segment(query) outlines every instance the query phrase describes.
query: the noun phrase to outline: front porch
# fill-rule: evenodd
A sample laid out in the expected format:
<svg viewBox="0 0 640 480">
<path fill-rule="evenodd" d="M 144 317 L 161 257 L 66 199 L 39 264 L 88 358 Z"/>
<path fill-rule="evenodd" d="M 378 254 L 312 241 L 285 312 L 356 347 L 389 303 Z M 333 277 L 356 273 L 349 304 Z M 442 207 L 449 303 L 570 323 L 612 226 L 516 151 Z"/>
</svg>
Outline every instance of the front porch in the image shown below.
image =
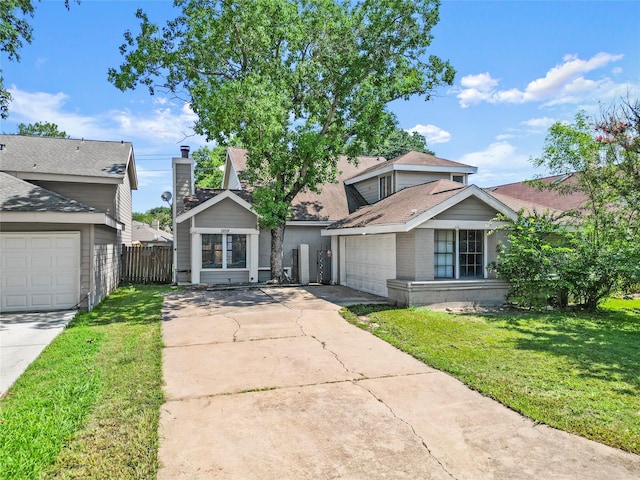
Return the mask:
<svg viewBox="0 0 640 480">
<path fill-rule="evenodd" d="M 443 304 L 456 308 L 465 307 L 488 306 L 498 306 L 505 303 L 509 287 L 508 283 L 500 280 L 490 279 L 466 280 L 444 280 L 422 281 L 390 279 L 387 281 L 388 299 L 400 306 L 432 306 Z"/>
</svg>

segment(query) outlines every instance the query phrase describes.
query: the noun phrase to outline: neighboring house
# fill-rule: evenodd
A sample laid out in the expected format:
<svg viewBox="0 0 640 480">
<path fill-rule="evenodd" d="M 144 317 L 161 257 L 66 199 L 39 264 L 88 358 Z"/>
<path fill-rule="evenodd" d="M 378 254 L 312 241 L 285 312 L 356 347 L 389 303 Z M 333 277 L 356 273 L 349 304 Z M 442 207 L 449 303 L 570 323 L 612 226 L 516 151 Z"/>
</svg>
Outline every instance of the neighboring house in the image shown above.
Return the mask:
<svg viewBox="0 0 640 480">
<path fill-rule="evenodd" d="M 151 247 L 158 246 L 171 246 L 173 242 L 173 236 L 171 233 L 161 229 L 158 220 L 153 221 L 152 225 L 133 220 L 132 225 L 132 245 L 137 246 Z"/>
<path fill-rule="evenodd" d="M 137 189 L 137 179 L 132 144 L 128 142 L 113 142 L 0 134 L 0 311 L 30 311 L 79 308 L 92 308 L 117 286 L 119 279 L 121 246 L 131 244 L 132 189 Z"/>
<path fill-rule="evenodd" d="M 545 206 L 503 195 L 491 193 L 468 183 L 469 176 L 476 172 L 478 168 L 416 152 L 411 152 L 392 160 L 369 157 L 360 158 L 356 166 L 343 158 L 339 160 L 337 182 L 323 185 L 320 194 L 301 192 L 292 202 L 293 212 L 285 231 L 284 263 L 301 282 L 307 281 L 340 284 L 389 298 L 402 305 L 410 305 L 458 302 L 471 303 L 503 303 L 509 286 L 492 277 L 487 267 L 496 257 L 496 246 L 502 234 L 486 235 L 498 225 L 494 220 L 499 213 L 515 220 L 519 209 L 545 211 Z M 259 228 L 259 218 L 251 206 L 251 187 L 242 176 L 246 168 L 246 151 L 236 148 L 228 148 L 222 189 L 200 189 L 193 186 L 193 160 L 188 157 L 188 148 L 183 148 L 183 156 L 173 160 L 174 177 L 175 263 L 176 281 L 194 284 L 251 283 L 269 280 L 270 233 Z"/>
</svg>

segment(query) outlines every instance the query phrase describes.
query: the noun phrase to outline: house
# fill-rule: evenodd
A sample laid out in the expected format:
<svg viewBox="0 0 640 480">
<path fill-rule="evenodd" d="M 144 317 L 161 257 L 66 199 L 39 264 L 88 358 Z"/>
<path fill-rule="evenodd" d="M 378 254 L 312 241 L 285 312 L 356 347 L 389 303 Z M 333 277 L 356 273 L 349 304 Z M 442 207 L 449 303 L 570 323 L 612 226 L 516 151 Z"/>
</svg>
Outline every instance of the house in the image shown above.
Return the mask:
<svg viewBox="0 0 640 480">
<path fill-rule="evenodd" d="M 160 246 L 171 246 L 173 242 L 173 235 L 165 230 L 160 228 L 159 222 L 156 218 L 151 225 L 134 220 L 132 222 L 132 245 L 137 246 L 149 247 Z"/>
<path fill-rule="evenodd" d="M 337 182 L 323 185 L 319 194 L 307 191 L 301 192 L 292 202 L 293 212 L 285 231 L 284 264 L 298 281 L 340 284 L 388 298 L 401 305 L 417 305 L 458 302 L 465 303 L 503 303 L 508 289 L 508 284 L 494 278 L 487 266 L 496 259 L 496 246 L 502 234 L 486 235 L 499 224 L 494 220 L 499 213 L 515 220 L 519 209 L 544 211 L 546 207 L 532 202 L 484 190 L 469 183 L 469 177 L 478 171 L 475 167 L 417 152 L 410 152 L 395 159 L 361 157 L 355 165 L 343 158 L 339 160 Z M 195 284 L 245 283 L 261 282 L 269 279 L 270 233 L 260 229 L 258 216 L 252 208 L 251 190 L 243 175 L 246 168 L 246 151 L 236 148 L 228 148 L 222 189 L 200 189 L 193 186 L 193 161 L 188 156 L 188 149 L 183 148 L 182 157 L 173 159 L 176 281 Z"/>
<path fill-rule="evenodd" d="M 84 308 L 90 309 L 117 286 L 119 279 L 121 246 L 131 244 L 132 220 L 132 190 L 138 187 L 132 143 L 11 135 L 0 135 L 0 310 L 4 312 Z"/>
</svg>

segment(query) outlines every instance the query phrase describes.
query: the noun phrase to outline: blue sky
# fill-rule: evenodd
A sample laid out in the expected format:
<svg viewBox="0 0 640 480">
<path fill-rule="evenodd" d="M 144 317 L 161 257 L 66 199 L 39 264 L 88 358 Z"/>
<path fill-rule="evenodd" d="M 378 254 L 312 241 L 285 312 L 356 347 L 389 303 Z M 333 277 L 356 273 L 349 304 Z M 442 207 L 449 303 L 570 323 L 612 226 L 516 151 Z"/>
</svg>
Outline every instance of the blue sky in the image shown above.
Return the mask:
<svg viewBox="0 0 640 480">
<path fill-rule="evenodd" d="M 420 131 L 438 156 L 479 167 L 471 181 L 482 187 L 524 180 L 545 172 L 534 169 L 528 160 L 541 154 L 548 127 L 555 121 L 571 121 L 579 108 L 597 116 L 601 104 L 606 106 L 628 94 L 636 99 L 640 91 L 640 1 L 444 1 L 440 8 L 440 22 L 433 32 L 435 38 L 429 52 L 451 61 L 457 72 L 454 86 L 439 88 L 428 103 L 421 98 L 395 102 L 390 106 L 403 129 Z M 162 204 L 160 193 L 171 188 L 171 158 L 179 155 L 179 145 L 188 144 L 193 150 L 204 144 L 204 139 L 191 135 L 190 126 L 195 118 L 188 105 L 169 97 L 149 96 L 145 89 L 121 92 L 107 82 L 107 69 L 123 62 L 118 50 L 127 29 L 137 32 L 136 8 L 143 7 L 153 21 L 163 22 L 175 16 L 172 1 L 147 1 L 83 0 L 81 4 L 72 3 L 68 12 L 60 0 L 36 2 L 33 43 L 23 46 L 20 63 L 8 62 L 5 56 L 0 57 L 6 86 L 14 96 L 9 118 L 0 124 L 2 133 L 16 133 L 18 123 L 53 122 L 74 138 L 133 142 L 140 185 L 134 196 L 134 211 L 144 211 Z"/>
</svg>

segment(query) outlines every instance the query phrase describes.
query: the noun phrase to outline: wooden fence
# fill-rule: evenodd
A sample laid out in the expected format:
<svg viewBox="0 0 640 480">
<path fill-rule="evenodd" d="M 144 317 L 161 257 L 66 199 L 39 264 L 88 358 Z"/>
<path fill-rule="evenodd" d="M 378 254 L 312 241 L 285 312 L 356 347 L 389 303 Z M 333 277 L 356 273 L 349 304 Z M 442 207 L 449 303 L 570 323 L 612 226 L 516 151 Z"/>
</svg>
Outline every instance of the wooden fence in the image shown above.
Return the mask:
<svg viewBox="0 0 640 480">
<path fill-rule="evenodd" d="M 155 246 L 151 247 L 131 246 L 123 246 L 122 255 L 122 260 L 121 283 L 172 283 L 173 246 Z"/>
</svg>

